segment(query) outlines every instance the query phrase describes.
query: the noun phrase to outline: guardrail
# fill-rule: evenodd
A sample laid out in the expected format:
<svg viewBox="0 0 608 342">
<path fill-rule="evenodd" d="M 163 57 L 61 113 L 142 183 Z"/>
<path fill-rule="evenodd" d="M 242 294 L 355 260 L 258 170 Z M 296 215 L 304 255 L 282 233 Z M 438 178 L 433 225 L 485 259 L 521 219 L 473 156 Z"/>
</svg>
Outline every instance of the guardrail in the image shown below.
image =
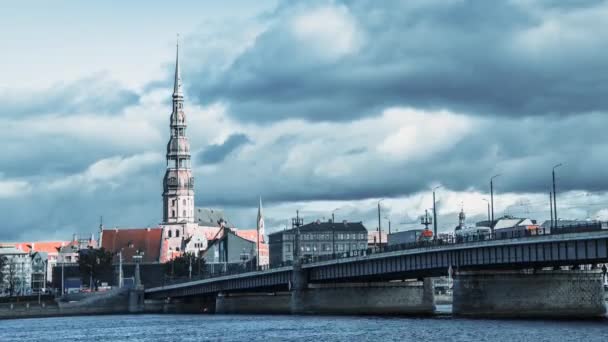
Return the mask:
<svg viewBox="0 0 608 342">
<path fill-rule="evenodd" d="M 507 241 L 520 238 L 528 238 L 532 239 L 545 237 L 551 235 L 559 235 L 571 233 L 569 230 L 559 231 L 562 229 L 576 227 L 585 227 L 590 225 L 578 225 L 574 226 L 559 226 L 556 230 L 558 233 L 543 229 L 515 231 L 510 232 L 510 236 L 505 238 L 493 233 L 461 236 L 455 235 L 445 235 L 438 238 L 424 241 L 391 245 L 384 245 L 358 250 L 353 250 L 339 253 L 320 255 L 305 255 L 301 256 L 302 263 L 307 264 L 325 261 L 336 260 L 360 256 L 374 255 L 397 251 L 425 248 L 465 245 L 471 243 L 486 241 Z M 223 264 L 217 264 L 221 271 L 209 272 L 197 276 L 175 278 L 164 281 L 162 286 L 172 285 L 207 279 L 273 269 L 293 265 L 293 261 L 287 261 L 272 266 L 268 265 L 262 265 L 258 267 L 249 263 L 240 264 L 235 268 L 229 269 L 226 267 L 222 270 Z M 596 227 L 593 231 L 605 230 L 608 225 L 606 222 L 595 222 Z M 582 230 L 582 232 L 590 232 L 587 230 Z"/>
</svg>

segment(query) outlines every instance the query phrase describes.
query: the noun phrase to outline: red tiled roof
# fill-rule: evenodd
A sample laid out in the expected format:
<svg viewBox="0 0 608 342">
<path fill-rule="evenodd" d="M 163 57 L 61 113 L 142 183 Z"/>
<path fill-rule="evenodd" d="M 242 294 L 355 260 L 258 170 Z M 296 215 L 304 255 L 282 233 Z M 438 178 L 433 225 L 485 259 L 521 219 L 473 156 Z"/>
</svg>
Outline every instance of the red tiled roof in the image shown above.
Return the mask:
<svg viewBox="0 0 608 342">
<path fill-rule="evenodd" d="M 238 230 L 233 230 L 236 234 L 238 236 L 242 238 L 246 239 L 250 241 L 256 242 L 257 234 L 257 230 L 255 229 L 250 229 L 246 230 L 240 229 L 241 230 L 236 229 Z M 264 238 L 262 234 L 260 237 L 260 241 L 264 243 Z"/>
<path fill-rule="evenodd" d="M 159 262 L 162 239 L 162 228 L 133 228 L 131 229 L 104 229 L 102 235 L 102 247 L 107 250 L 115 254 L 122 250 L 123 262 L 132 262 L 132 257 L 139 251 L 144 251 L 143 262 Z M 114 261 L 118 261 L 118 256 L 115 256 Z"/>
<path fill-rule="evenodd" d="M 30 246 L 33 246 L 33 250 L 36 252 L 42 252 L 51 254 L 58 253 L 57 248 L 70 244 L 70 241 L 53 241 L 37 242 L 28 242 L 8 243 L 2 245 L 9 245 L 19 249 L 27 253 L 31 252 L 30 251 Z"/>
</svg>

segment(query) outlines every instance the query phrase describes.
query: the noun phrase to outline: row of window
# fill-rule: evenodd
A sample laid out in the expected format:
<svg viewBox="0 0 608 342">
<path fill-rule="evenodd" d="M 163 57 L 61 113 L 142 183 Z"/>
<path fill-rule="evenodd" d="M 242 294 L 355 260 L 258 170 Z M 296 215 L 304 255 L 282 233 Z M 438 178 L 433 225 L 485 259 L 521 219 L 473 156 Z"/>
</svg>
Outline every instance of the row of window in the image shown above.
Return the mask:
<svg viewBox="0 0 608 342">
<path fill-rule="evenodd" d="M 303 244 L 300 248 L 302 252 L 320 252 L 318 251 L 327 252 L 332 252 L 332 244 L 324 243 L 322 244 Z M 367 248 L 366 244 L 362 243 L 355 243 L 349 244 L 337 243 L 335 245 L 336 251 L 340 252 L 341 251 L 358 250 L 362 250 Z M 289 253 L 293 252 L 292 245 L 287 243 L 285 246 L 285 252 Z"/>
<path fill-rule="evenodd" d="M 367 234 L 363 233 L 339 233 L 335 235 L 335 240 L 355 240 L 360 239 L 364 240 L 367 239 Z M 308 233 L 304 234 L 301 234 L 301 240 L 330 240 L 334 239 L 331 233 L 325 233 L 317 234 Z M 285 240 L 292 240 L 295 238 L 295 234 L 285 234 L 284 237 Z"/>
<path fill-rule="evenodd" d="M 176 210 L 172 210 L 171 213 L 171 217 L 174 218 L 176 217 Z M 185 210 L 183 210 L 183 216 L 181 217 L 186 217 L 187 215 L 187 211 Z"/>
<path fill-rule="evenodd" d="M 168 230 L 167 236 L 170 238 L 174 236 L 173 235 L 172 230 Z M 180 235 L 180 234 L 179 230 L 175 230 L 175 237 L 179 237 Z"/>
</svg>

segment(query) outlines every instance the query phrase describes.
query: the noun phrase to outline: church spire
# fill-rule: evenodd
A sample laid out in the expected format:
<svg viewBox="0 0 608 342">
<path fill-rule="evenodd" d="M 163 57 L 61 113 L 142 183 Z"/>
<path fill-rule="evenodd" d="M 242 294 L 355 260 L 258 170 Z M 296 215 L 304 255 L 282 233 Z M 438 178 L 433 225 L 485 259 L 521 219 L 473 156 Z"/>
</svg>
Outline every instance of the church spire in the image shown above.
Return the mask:
<svg viewBox="0 0 608 342">
<path fill-rule="evenodd" d="M 175 97 L 179 96 L 183 96 L 182 88 L 182 84 L 180 68 L 179 57 L 179 33 L 177 37 L 176 50 L 176 63 L 175 68 L 174 85 L 174 89 L 173 96 Z"/>
<path fill-rule="evenodd" d="M 186 134 L 187 124 L 183 106 L 184 100 L 182 89 L 182 84 L 179 60 L 179 36 L 176 48 L 176 59 L 174 87 L 172 98 L 172 112 L 170 118 L 170 137 L 167 146 L 167 168 L 163 182 L 163 200 L 164 206 L 163 223 L 180 223 L 185 222 L 190 223 L 194 222 L 194 177 L 192 176 L 191 165 L 190 145 Z"/>
</svg>

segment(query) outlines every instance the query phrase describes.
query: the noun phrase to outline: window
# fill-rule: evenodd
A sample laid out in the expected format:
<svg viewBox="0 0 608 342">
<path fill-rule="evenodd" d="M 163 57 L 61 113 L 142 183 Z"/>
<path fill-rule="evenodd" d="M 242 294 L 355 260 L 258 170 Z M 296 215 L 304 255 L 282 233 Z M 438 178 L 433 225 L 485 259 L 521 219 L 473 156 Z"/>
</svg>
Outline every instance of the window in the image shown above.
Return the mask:
<svg viewBox="0 0 608 342">
<path fill-rule="evenodd" d="M 186 199 L 183 199 L 183 205 L 186 205 Z"/>
<path fill-rule="evenodd" d="M 186 217 L 186 210 L 183 210 L 183 216 Z"/>
<path fill-rule="evenodd" d="M 357 244 L 353 243 L 351 246 L 351 250 L 357 250 Z"/>
<path fill-rule="evenodd" d="M 338 234 L 337 238 L 341 240 L 345 237 L 344 236 L 343 234 Z"/>
<path fill-rule="evenodd" d="M 172 232 L 170 229 L 168 232 L 168 237 L 171 238 L 172 236 Z"/>
<path fill-rule="evenodd" d="M 287 252 L 291 252 L 291 244 L 286 244 L 285 247 L 285 251 Z"/>
<path fill-rule="evenodd" d="M 172 201 L 172 206 L 175 206 L 176 202 L 176 201 L 174 198 Z"/>
<path fill-rule="evenodd" d="M 328 244 L 323 244 L 322 246 L 322 250 L 325 251 L 330 251 L 330 245 Z"/>
<path fill-rule="evenodd" d="M 317 250 L 317 246 L 315 243 L 313 246 L 313 251 L 316 252 Z"/>
<path fill-rule="evenodd" d="M 338 244 L 337 246 L 337 250 L 339 251 L 343 251 L 344 249 L 344 245 L 342 244 Z"/>
<path fill-rule="evenodd" d="M 172 210 L 172 215 L 170 216 L 174 218 L 176 216 L 175 211 L 176 210 Z"/>
<path fill-rule="evenodd" d="M 180 235 L 179 230 L 176 230 L 175 233 L 175 237 L 179 237 Z"/>
<path fill-rule="evenodd" d="M 175 250 L 179 252 L 180 250 L 179 246 L 178 248 L 177 246 Z"/>
</svg>

